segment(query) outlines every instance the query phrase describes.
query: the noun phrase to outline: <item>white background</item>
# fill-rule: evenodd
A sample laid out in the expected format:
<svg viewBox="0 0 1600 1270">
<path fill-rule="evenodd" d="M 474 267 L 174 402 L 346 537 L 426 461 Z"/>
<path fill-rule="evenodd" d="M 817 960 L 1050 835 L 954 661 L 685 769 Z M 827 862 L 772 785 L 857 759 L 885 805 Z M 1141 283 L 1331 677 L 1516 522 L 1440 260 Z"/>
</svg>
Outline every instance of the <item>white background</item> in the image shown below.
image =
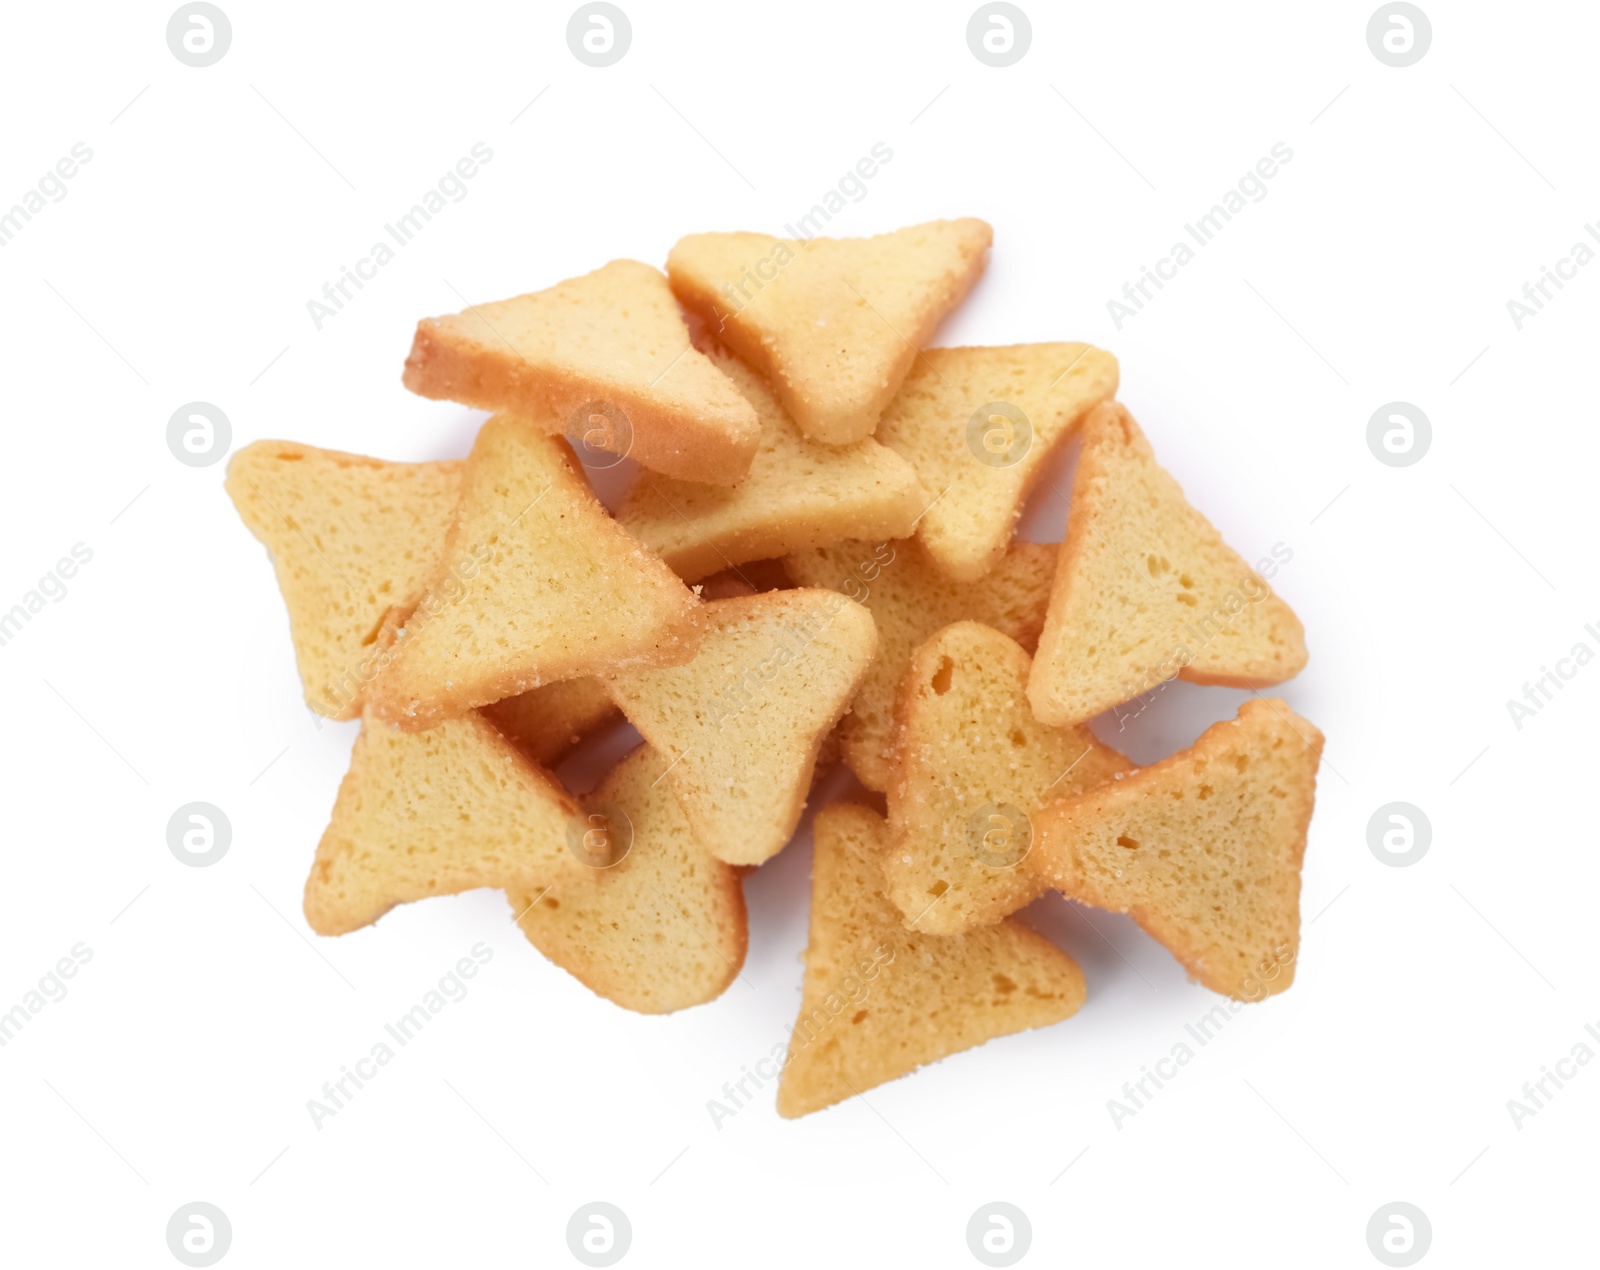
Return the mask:
<svg viewBox="0 0 1600 1270">
<path fill-rule="evenodd" d="M 234 1227 L 226 1265 L 568 1265 L 567 1218 L 596 1198 L 622 1207 L 634 1228 L 627 1265 L 971 1265 L 965 1223 L 980 1203 L 1005 1199 L 1031 1218 L 1030 1264 L 1368 1265 L 1367 1220 L 1390 1200 L 1419 1205 L 1433 1225 L 1428 1264 L 1493 1266 L 1591 1256 L 1597 1064 L 1517 1128 L 1505 1105 L 1597 1024 L 1591 757 L 1600 668 L 1586 668 L 1519 731 L 1505 706 L 1600 620 L 1593 584 L 1594 351 L 1600 264 L 1589 266 L 1518 332 L 1505 304 L 1598 218 L 1594 6 L 1427 4 L 1434 43 L 1414 67 L 1385 67 L 1367 49 L 1370 3 L 1046 5 L 1028 0 L 1034 43 L 1011 69 L 982 66 L 964 41 L 971 4 L 625 4 L 634 42 L 620 64 L 593 70 L 567 50 L 567 5 L 225 3 L 234 42 L 218 65 L 193 70 L 167 51 L 165 4 L 12 5 L 0 58 L 0 206 L 10 206 L 80 140 L 94 157 L 0 254 L 8 461 L 0 468 L 0 609 L 11 607 L 79 541 L 94 558 L 0 653 L 5 699 L 6 866 L 0 892 L 0 1011 L 82 940 L 94 957 L 0 1054 L 0 1200 L 8 1265 L 170 1267 L 166 1221 L 186 1201 L 218 1204 Z M 798 1123 L 775 1116 L 770 1089 L 716 1130 L 705 1102 L 788 1032 L 798 1004 L 808 896 L 808 835 L 749 880 L 750 954 L 742 977 L 718 1002 L 663 1019 L 632 1015 L 596 998 L 525 944 L 494 892 L 414 905 L 337 941 L 311 936 L 298 909 L 304 877 L 344 768 L 355 725 L 316 724 L 300 702 L 286 623 L 267 559 L 222 494 L 223 466 L 183 467 L 166 449 L 167 418 L 186 401 L 216 402 L 240 444 L 271 436 L 407 460 L 464 455 L 480 415 L 406 394 L 399 375 L 417 318 L 541 287 L 623 255 L 659 263 L 680 234 L 720 228 L 782 232 L 879 141 L 894 157 L 828 231 L 863 235 L 942 216 L 982 215 L 996 228 L 989 272 L 939 343 L 1090 339 L 1118 354 L 1126 400 L 1192 499 L 1250 560 L 1283 542 L 1295 555 L 1275 583 L 1306 623 L 1311 664 L 1282 694 L 1328 735 L 1303 881 L 1304 940 L 1292 992 L 1243 1013 L 1140 1113 L 1115 1128 L 1106 1104 L 1218 1002 L 1129 921 L 1048 900 L 1025 915 L 1084 964 L 1090 1000 L 1072 1021 L 973 1050 Z M 495 952 L 470 991 L 319 1131 L 305 1105 L 479 940 Z M 480 140 L 495 156 L 454 203 L 319 332 L 305 304 Z M 1294 160 L 1142 313 L 1116 330 L 1106 304 L 1279 141 Z M 1243 694 L 1177 685 L 1122 740 L 1143 761 L 1187 744 Z M 167 851 L 167 818 L 193 799 L 225 810 L 234 842 L 216 866 L 190 869 Z M 1432 449 L 1408 469 L 1381 465 L 1365 444 L 1369 416 L 1400 399 L 1432 419 Z M 1394 799 L 1425 811 L 1434 840 L 1418 865 L 1394 869 L 1368 851 L 1368 817 Z M 1029 534 L 1059 537 L 1065 509 L 1048 494 Z"/>
</svg>

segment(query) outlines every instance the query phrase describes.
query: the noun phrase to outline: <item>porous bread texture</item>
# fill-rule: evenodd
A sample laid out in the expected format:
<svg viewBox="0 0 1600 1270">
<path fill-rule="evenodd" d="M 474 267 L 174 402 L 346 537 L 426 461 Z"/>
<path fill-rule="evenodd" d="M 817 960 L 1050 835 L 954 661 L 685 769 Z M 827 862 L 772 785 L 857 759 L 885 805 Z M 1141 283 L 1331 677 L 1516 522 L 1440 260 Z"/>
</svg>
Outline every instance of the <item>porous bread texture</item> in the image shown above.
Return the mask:
<svg viewBox="0 0 1600 1270">
<path fill-rule="evenodd" d="M 636 261 L 620 260 L 542 291 L 419 322 L 402 382 L 421 396 L 447 399 L 489 410 L 508 410 L 526 415 L 553 433 L 583 438 L 590 447 L 627 455 L 654 471 L 710 483 L 731 484 L 744 476 L 756 451 L 760 432 L 753 409 L 734 387 L 692 344 L 681 312 L 661 271 Z M 582 410 L 587 406 L 608 406 L 621 411 L 625 424 L 607 410 Z"/>
<path fill-rule="evenodd" d="M 801 1007 L 780 1078 L 776 1109 L 785 1117 L 803 1116 L 910 1072 L 921 1065 L 1004 1035 L 1059 1022 L 1075 1013 L 1085 999 L 1085 980 L 1075 960 L 1014 919 L 951 937 L 908 932 L 880 890 L 879 860 L 887 845 L 883 818 L 860 804 L 837 803 L 822 809 L 815 818 L 810 927 Z"/>
<path fill-rule="evenodd" d="M 1152 448 L 1125 407 L 1108 402 L 1089 413 L 1082 426 L 1083 449 L 1074 480 L 1067 530 L 1029 685 L 1029 698 L 1039 719 L 1060 726 L 1080 722 L 1176 677 L 1195 683 L 1247 687 L 1274 685 L 1298 673 L 1307 660 L 1302 624 L 1291 610 L 1185 498 L 1177 482 L 1157 464 Z"/>
<path fill-rule="evenodd" d="M 1085 725 L 1054 729 L 1035 720 L 1025 694 L 1031 660 L 1017 642 L 982 624 L 965 620 L 944 628 L 915 651 L 898 693 L 896 759 L 887 799 L 890 845 L 883 859 L 884 891 L 909 928 L 935 934 L 951 934 L 994 923 L 1049 889 L 1033 839 L 1032 818 L 1042 805 L 1094 787 L 1134 770 L 1125 756 L 1099 742 Z"/>
<path fill-rule="evenodd" d="M 1043 625 L 1058 546 L 1013 541 L 999 563 L 980 584 L 955 583 L 929 560 L 924 549 L 915 540 L 885 543 L 853 542 L 834 548 L 798 553 L 787 558 L 784 567 L 797 585 L 836 589 L 871 610 L 879 631 L 879 649 L 851 709 L 839 726 L 844 759 L 866 788 L 885 793 L 890 781 L 894 697 L 914 649 L 940 628 L 966 618 L 996 628 L 1031 651 Z"/>
<path fill-rule="evenodd" d="M 569 448 L 517 415 L 495 415 L 482 426 L 466 466 L 459 508 L 438 570 L 426 594 L 398 631 L 386 663 L 367 693 L 377 717 L 408 730 L 420 730 L 467 711 L 551 683 L 631 665 L 682 662 L 694 653 L 700 602 L 661 561 L 638 545 L 611 519 L 577 471 Z"/>
<path fill-rule="evenodd" d="M 553 767 L 587 736 L 621 716 L 600 679 L 588 676 L 549 684 L 482 707 L 481 712 L 527 759 L 544 767 Z"/>
<path fill-rule="evenodd" d="M 521 755 L 487 720 L 474 713 L 419 734 L 402 733 L 375 720 L 369 708 L 306 884 L 303 909 L 311 929 L 326 936 L 348 933 L 375 921 L 396 904 L 483 887 L 536 890 L 583 867 L 566 847 L 569 822 L 579 809 L 552 778 Z"/>
<path fill-rule="evenodd" d="M 697 842 L 668 785 L 660 779 L 668 761 L 646 745 L 629 754 L 584 803 L 585 822 L 607 837 L 595 855 L 601 861 L 626 847 L 626 855 L 608 867 L 587 867 L 554 883 L 545 893 L 512 892 L 507 895 L 522 932 L 542 953 L 596 993 L 628 1009 L 644 1013 L 665 1013 L 713 1000 L 733 981 L 744 961 L 747 944 L 746 910 L 738 871 L 710 856 Z"/>
<path fill-rule="evenodd" d="M 806 436 L 828 444 L 845 445 L 871 435 L 882 412 L 941 319 L 961 301 L 982 274 L 993 235 L 989 225 L 975 218 L 931 222 L 868 238 L 787 240 L 754 233 L 715 233 L 687 235 L 673 247 L 666 266 L 672 287 L 685 306 L 699 315 L 722 342 L 771 381 L 782 404 Z"/>
<path fill-rule="evenodd" d="M 927 500 L 912 465 L 870 437 L 846 446 L 831 446 L 805 438 L 763 379 L 724 351 L 712 350 L 711 359 L 755 409 L 761 425 L 761 444 L 747 474 L 736 486 L 722 487 L 643 473 L 622 506 L 617 519 L 635 538 L 657 552 L 679 576 L 691 583 L 727 567 L 859 537 L 894 538 L 909 536 Z"/>
<path fill-rule="evenodd" d="M 1249 1002 L 1289 988 L 1298 956 L 1300 875 L 1323 741 L 1322 733 L 1279 700 L 1260 698 L 1244 703 L 1236 719 L 1211 726 L 1192 747 L 1136 773 L 1045 809 L 1036 818 L 1036 851 L 1058 890 L 1097 907 L 1126 913 L 1175 955 L 1195 980 L 1215 991 Z"/>
<path fill-rule="evenodd" d="M 412 604 L 433 572 L 460 493 L 463 465 L 460 461 L 397 463 L 284 441 L 261 440 L 238 451 L 229 462 L 225 487 L 247 529 L 268 548 L 286 607 L 306 704 L 317 713 L 337 720 L 357 717 L 386 615 Z"/>
<path fill-rule="evenodd" d="M 877 642 L 873 619 L 865 609 L 828 590 L 798 589 L 717 601 L 706 605 L 704 638 L 695 657 L 681 666 L 620 672 L 607 676 L 607 686 L 628 719 L 653 747 L 672 759 L 667 779 L 697 838 L 716 857 L 731 864 L 756 865 L 776 854 L 790 839 L 801 815 L 822 741 L 846 709 L 875 653 Z"/>
<path fill-rule="evenodd" d="M 974 582 L 985 576 L 1006 551 L 1025 501 L 1046 467 L 1090 409 L 1115 395 L 1119 380 L 1118 361 L 1109 353 L 1081 342 L 992 347 L 925 348 L 879 422 L 875 438 L 910 461 L 933 501 L 917 525 L 917 535 L 931 558 L 946 574 L 959 581 Z"/>
</svg>

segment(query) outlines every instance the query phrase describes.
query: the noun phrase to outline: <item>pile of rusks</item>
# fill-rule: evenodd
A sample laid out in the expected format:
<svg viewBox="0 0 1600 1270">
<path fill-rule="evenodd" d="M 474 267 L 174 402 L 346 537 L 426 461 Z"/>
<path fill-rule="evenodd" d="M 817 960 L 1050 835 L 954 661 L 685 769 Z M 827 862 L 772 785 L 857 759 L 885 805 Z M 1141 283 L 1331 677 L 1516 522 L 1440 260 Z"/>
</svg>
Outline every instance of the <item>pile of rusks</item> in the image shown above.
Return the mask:
<svg viewBox="0 0 1600 1270">
<path fill-rule="evenodd" d="M 982 273 L 993 235 L 985 222 L 964 218 L 862 239 L 787 241 L 750 233 L 695 234 L 676 243 L 663 271 L 622 260 L 546 290 L 420 322 L 403 377 L 412 392 L 492 411 L 465 461 L 395 462 L 264 440 L 234 455 L 226 485 L 243 520 L 272 554 L 309 707 L 362 727 L 305 889 L 306 919 L 325 936 L 366 927 L 396 904 L 483 887 L 503 889 L 527 939 L 596 993 L 634 1011 L 665 1012 L 713 1000 L 739 972 L 748 943 L 741 878 L 787 846 L 820 769 L 846 764 L 865 789 L 818 810 L 802 1006 L 779 1080 L 778 1111 L 800 1116 L 991 1037 L 1067 1019 L 1086 997 L 1074 960 L 1009 915 L 1047 891 L 1133 917 L 1208 989 L 1251 1001 L 1288 987 L 1298 951 L 1300 870 L 1323 738 L 1282 701 L 1257 696 L 1187 749 L 1142 770 L 1093 735 L 1087 721 L 1172 679 L 1261 689 L 1295 675 L 1307 660 L 1300 621 L 1188 501 L 1116 395 L 1117 360 L 1084 343 L 924 348 Z M 1016 541 L 1018 513 L 1052 458 L 1074 437 L 1080 445 L 1063 544 Z M 583 741 L 623 718 L 644 741 L 578 800 L 551 773 Z M 613 516 L 594 495 L 574 447 L 600 468 L 626 454 L 639 470 Z"/>
</svg>

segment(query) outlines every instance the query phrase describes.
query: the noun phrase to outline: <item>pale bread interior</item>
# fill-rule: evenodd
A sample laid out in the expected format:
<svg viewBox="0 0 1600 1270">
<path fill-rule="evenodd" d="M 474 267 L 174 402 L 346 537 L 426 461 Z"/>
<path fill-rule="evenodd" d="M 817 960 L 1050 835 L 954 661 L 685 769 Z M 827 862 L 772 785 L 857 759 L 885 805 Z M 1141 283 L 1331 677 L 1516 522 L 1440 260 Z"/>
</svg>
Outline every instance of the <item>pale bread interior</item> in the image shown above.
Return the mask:
<svg viewBox="0 0 1600 1270">
<path fill-rule="evenodd" d="M 917 1067 L 1006 1034 L 1059 1022 L 1074 1014 L 1086 998 L 1084 978 L 1075 960 L 1026 927 L 1010 919 L 960 935 L 940 936 L 907 932 L 896 909 L 881 895 L 879 861 L 887 845 L 883 818 L 861 805 L 836 802 L 815 816 L 810 928 L 801 1009 L 782 1070 L 777 1099 L 779 1115 L 795 1118 L 821 1109 L 910 1072 Z"/>
<path fill-rule="evenodd" d="M 520 412 L 552 432 L 585 439 L 593 448 L 628 455 L 653 470 L 690 479 L 731 485 L 747 471 L 758 440 L 758 424 L 750 405 L 691 343 L 688 328 L 661 271 L 635 261 L 621 260 L 543 291 L 470 307 L 459 314 L 420 321 L 402 380 L 413 392 L 488 409 Z M 584 411 L 591 404 L 610 409 Z"/>
<path fill-rule="evenodd" d="M 640 746 L 624 759 L 584 803 L 585 832 L 606 837 L 581 849 L 599 862 L 626 850 L 618 863 L 565 875 L 543 892 L 512 891 L 507 895 L 523 933 L 542 953 L 600 995 L 630 1010 L 659 1014 L 710 1001 L 725 991 L 743 964 L 747 942 L 745 906 L 738 871 L 710 856 L 697 842 L 669 787 L 660 778 L 667 761 L 647 746 Z"/>
<path fill-rule="evenodd" d="M 985 222 L 970 218 L 932 222 L 869 238 L 786 240 L 750 233 L 693 234 L 678 241 L 669 255 L 667 269 L 675 293 L 738 355 L 770 379 L 786 409 L 806 436 L 840 446 L 871 435 L 881 414 L 942 317 L 964 298 L 983 271 L 993 232 Z"/>
<path fill-rule="evenodd" d="M 1236 718 L 1210 727 L 1192 747 L 1133 774 L 1047 808 L 1036 819 L 1039 858 L 1058 890 L 1094 906 L 1128 913 L 1179 959 L 1191 976 L 1212 990 L 1248 1001 L 1285 990 L 1292 983 L 1298 951 L 1300 873 L 1324 737 L 1280 700 L 1260 698 L 1245 702 Z"/>
<path fill-rule="evenodd" d="M 685 660 L 693 651 L 699 602 L 659 559 L 638 545 L 611 519 L 576 469 L 569 449 L 516 415 L 495 415 L 482 426 L 467 464 L 460 506 L 446 543 L 442 563 L 424 598 L 397 633 L 391 660 L 368 691 L 374 711 L 386 721 L 412 731 L 551 682 L 604 672 L 621 666 Z"/>
<path fill-rule="evenodd" d="M 712 362 L 731 379 L 756 411 L 761 427 L 761 444 L 747 474 L 736 486 L 723 487 L 643 473 L 618 513 L 619 522 L 639 541 L 657 552 L 679 576 L 691 583 L 728 567 L 859 537 L 898 538 L 911 534 L 926 501 L 915 470 L 901 456 L 870 438 L 837 447 L 806 439 L 760 376 L 723 351 L 711 351 Z"/>
<path fill-rule="evenodd" d="M 874 655 L 878 639 L 868 611 L 830 591 L 800 589 L 716 601 L 706 606 L 704 637 L 694 658 L 681 666 L 620 672 L 607 677 L 608 688 L 624 713 L 652 746 L 673 760 L 666 776 L 698 839 L 718 858 L 733 864 L 757 865 L 783 849 L 798 823 L 821 744 L 849 704 Z"/>
<path fill-rule="evenodd" d="M 307 705 L 319 714 L 339 720 L 358 716 L 386 615 L 410 606 L 432 575 L 460 494 L 462 462 L 395 463 L 288 442 L 264 440 L 245 446 L 230 459 L 225 487 L 246 526 L 265 545 L 271 557 L 286 608 Z"/>
<path fill-rule="evenodd" d="M 549 775 L 526 760 L 482 717 L 474 713 L 416 735 L 399 732 L 373 719 L 369 711 L 352 751 L 351 760 L 306 884 L 303 908 L 312 930 L 325 935 L 345 934 L 373 922 L 397 904 L 484 887 L 538 889 L 582 867 L 566 847 L 567 828 L 578 807 Z"/>
<path fill-rule="evenodd" d="M 1036 721 L 1024 693 L 1031 659 L 1014 640 L 977 622 L 963 621 L 944 628 L 915 651 L 898 695 L 896 763 L 888 794 L 890 848 L 884 858 L 884 890 L 909 927 L 936 934 L 950 934 L 993 923 L 1026 904 L 1049 887 L 1035 851 L 1033 817 L 1043 804 L 1089 789 L 1134 770 L 1126 757 L 1098 741 L 1086 726 L 1054 729 Z"/>
<path fill-rule="evenodd" d="M 1118 362 L 1109 352 L 1079 342 L 996 347 L 925 348 L 879 422 L 875 438 L 911 462 L 932 500 L 916 531 L 932 560 L 954 580 L 973 583 L 984 577 L 1003 556 L 1024 504 L 1047 465 L 1091 408 L 1115 395 L 1119 380 Z"/>
<path fill-rule="evenodd" d="M 1190 682 L 1260 688 L 1294 676 L 1307 662 L 1302 627 L 1292 610 L 1186 499 L 1176 481 L 1157 463 L 1148 441 L 1124 406 L 1112 402 L 1094 409 L 1083 423 L 1083 450 L 1074 479 L 1067 531 L 1028 691 L 1039 718 L 1057 725 L 1075 724 L 1154 689 L 1175 675 Z"/>
<path fill-rule="evenodd" d="M 845 760 L 866 788 L 882 792 L 888 789 L 892 757 L 894 697 L 914 649 L 942 627 L 963 619 L 977 620 L 1000 631 L 1031 651 L 1042 627 L 1056 563 L 1057 545 L 1013 541 L 997 566 L 980 584 L 955 583 L 929 560 L 921 545 L 913 541 L 878 543 L 856 541 L 828 549 L 797 553 L 787 558 L 784 566 L 797 585 L 833 588 L 871 610 L 879 632 L 878 652 L 847 716 L 839 727 Z"/>
</svg>

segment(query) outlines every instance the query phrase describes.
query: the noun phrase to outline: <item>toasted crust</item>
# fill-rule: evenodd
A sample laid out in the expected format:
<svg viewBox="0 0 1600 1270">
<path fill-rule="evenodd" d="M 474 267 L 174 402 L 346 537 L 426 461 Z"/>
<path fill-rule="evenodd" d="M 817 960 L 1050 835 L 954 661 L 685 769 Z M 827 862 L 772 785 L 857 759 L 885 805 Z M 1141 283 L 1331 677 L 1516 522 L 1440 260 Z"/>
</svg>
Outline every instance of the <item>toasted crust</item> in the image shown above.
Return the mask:
<svg viewBox="0 0 1600 1270">
<path fill-rule="evenodd" d="M 577 471 L 569 449 L 517 416 L 496 415 L 483 425 L 468 461 L 460 504 L 441 563 L 426 594 L 406 620 L 367 698 L 378 718 L 413 731 L 545 684 L 633 665 L 670 663 L 691 657 L 698 637 L 699 602 L 659 559 L 642 549 L 609 517 Z"/>
<path fill-rule="evenodd" d="M 647 474 L 633 487 L 617 518 L 637 540 L 656 551 L 678 575 L 691 583 L 725 568 L 806 548 L 832 545 L 854 537 L 895 538 L 909 536 L 926 501 L 914 468 L 891 450 L 869 438 L 847 446 L 831 446 L 807 439 L 779 404 L 768 383 L 729 354 L 713 350 L 712 360 L 734 383 L 756 411 L 761 425 L 761 446 L 744 479 L 730 489 Z"/>
<path fill-rule="evenodd" d="M 549 775 L 526 760 L 484 719 L 474 713 L 419 735 L 402 734 L 375 721 L 368 711 L 305 888 L 304 909 L 310 928 L 322 935 L 344 934 L 372 923 L 396 904 L 483 887 L 537 889 L 582 868 L 566 848 L 566 832 L 578 807 Z"/>
<path fill-rule="evenodd" d="M 1021 924 L 1010 920 L 960 935 L 939 936 L 906 932 L 895 909 L 879 892 L 879 859 L 887 843 L 884 821 L 866 807 L 842 802 L 825 808 L 816 815 L 810 924 L 802 1002 L 780 1080 L 776 1109 L 785 1117 L 803 1116 L 910 1072 L 917 1067 L 1000 1036 L 1061 1021 L 1075 1013 L 1086 997 L 1083 975 L 1073 959 Z"/>
<path fill-rule="evenodd" d="M 1044 469 L 1091 408 L 1114 396 L 1119 382 L 1118 364 L 1111 354 L 1080 342 L 1008 346 L 925 349 L 880 420 L 875 438 L 910 461 L 930 496 L 938 494 L 918 523 L 917 535 L 933 561 L 954 580 L 973 583 L 985 576 L 1003 556 L 1025 502 Z"/>
<path fill-rule="evenodd" d="M 542 953 L 596 993 L 628 1009 L 646 1013 L 666 1013 L 709 1001 L 720 995 L 738 974 L 747 950 L 746 910 L 738 871 L 708 855 L 695 839 L 669 787 L 660 778 L 668 762 L 647 746 L 638 747 L 616 767 L 584 805 L 600 832 L 627 836 L 627 855 L 608 867 L 590 867 L 564 877 L 542 894 L 508 893 L 521 930 Z"/>
<path fill-rule="evenodd" d="M 627 717 L 653 747 L 674 759 L 667 778 L 698 840 L 717 858 L 733 864 L 758 865 L 787 844 L 801 815 L 821 744 L 848 706 L 873 657 L 878 639 L 869 612 L 833 592 L 802 589 L 717 601 L 706 606 L 705 636 L 694 659 L 678 667 L 626 671 L 607 676 L 607 686 Z"/>
<path fill-rule="evenodd" d="M 890 847 L 884 857 L 884 891 L 910 928 L 936 934 L 953 934 L 995 922 L 1042 894 L 1049 886 L 1033 843 L 1032 819 L 1043 804 L 1097 786 L 1134 770 L 1125 756 L 1099 742 L 1086 726 L 1053 729 L 1035 720 L 1024 693 L 1031 659 L 1016 642 L 989 627 L 968 620 L 945 627 L 914 653 L 898 694 L 896 757 L 888 797 Z"/>
<path fill-rule="evenodd" d="M 225 487 L 248 530 L 268 548 L 286 606 L 306 703 L 313 711 L 336 720 L 359 716 L 379 633 L 387 617 L 413 603 L 433 571 L 460 494 L 462 462 L 396 463 L 288 442 L 263 440 L 243 448 L 230 459 Z"/>
<path fill-rule="evenodd" d="M 1176 481 L 1158 465 L 1148 441 L 1125 407 L 1110 402 L 1093 410 L 1083 423 L 1083 452 L 1075 476 L 1067 530 L 1028 690 L 1036 716 L 1059 727 L 1079 722 L 1152 689 L 1174 676 L 1196 683 L 1256 688 L 1278 683 L 1298 673 L 1307 660 L 1302 626 L 1292 611 L 1184 497 Z"/>
<path fill-rule="evenodd" d="M 1054 887 L 1097 907 L 1127 912 L 1209 989 L 1247 1001 L 1288 989 L 1298 956 L 1300 876 L 1323 741 L 1322 733 L 1278 700 L 1261 698 L 1245 702 L 1235 719 L 1214 725 L 1190 748 L 1136 773 L 1045 809 L 1036 817 L 1037 851 Z"/>
<path fill-rule="evenodd" d="M 932 222 L 869 238 L 784 240 L 753 233 L 695 234 L 679 240 L 669 255 L 667 269 L 673 290 L 732 350 L 771 381 L 782 403 L 806 437 L 842 446 L 871 435 L 881 413 L 900 386 L 918 351 L 931 337 L 940 319 L 962 300 L 983 272 L 993 232 L 983 220 L 968 219 Z"/>
<path fill-rule="evenodd" d="M 1000 563 L 980 584 L 956 584 L 930 561 L 918 542 L 873 543 L 856 541 L 830 549 L 799 553 L 787 558 L 785 568 L 798 585 L 830 587 L 860 602 L 872 612 L 879 631 L 879 652 L 840 730 L 845 760 L 865 786 L 883 793 L 889 786 L 892 751 L 894 697 L 914 649 L 943 626 L 965 619 L 980 620 L 1031 650 L 1043 624 L 1057 552 L 1056 545 L 1012 541 Z"/>
<path fill-rule="evenodd" d="M 613 421 L 581 431 L 594 447 L 629 455 L 645 467 L 669 475 L 717 484 L 733 484 L 746 473 L 758 445 L 759 428 L 752 408 L 706 358 L 691 346 L 688 329 L 662 273 L 636 261 L 620 260 L 549 289 L 419 322 L 403 376 L 405 386 L 419 395 L 523 414 L 557 435 L 570 431 L 574 412 L 588 403 L 605 403 L 626 415 L 626 428 Z"/>
</svg>

